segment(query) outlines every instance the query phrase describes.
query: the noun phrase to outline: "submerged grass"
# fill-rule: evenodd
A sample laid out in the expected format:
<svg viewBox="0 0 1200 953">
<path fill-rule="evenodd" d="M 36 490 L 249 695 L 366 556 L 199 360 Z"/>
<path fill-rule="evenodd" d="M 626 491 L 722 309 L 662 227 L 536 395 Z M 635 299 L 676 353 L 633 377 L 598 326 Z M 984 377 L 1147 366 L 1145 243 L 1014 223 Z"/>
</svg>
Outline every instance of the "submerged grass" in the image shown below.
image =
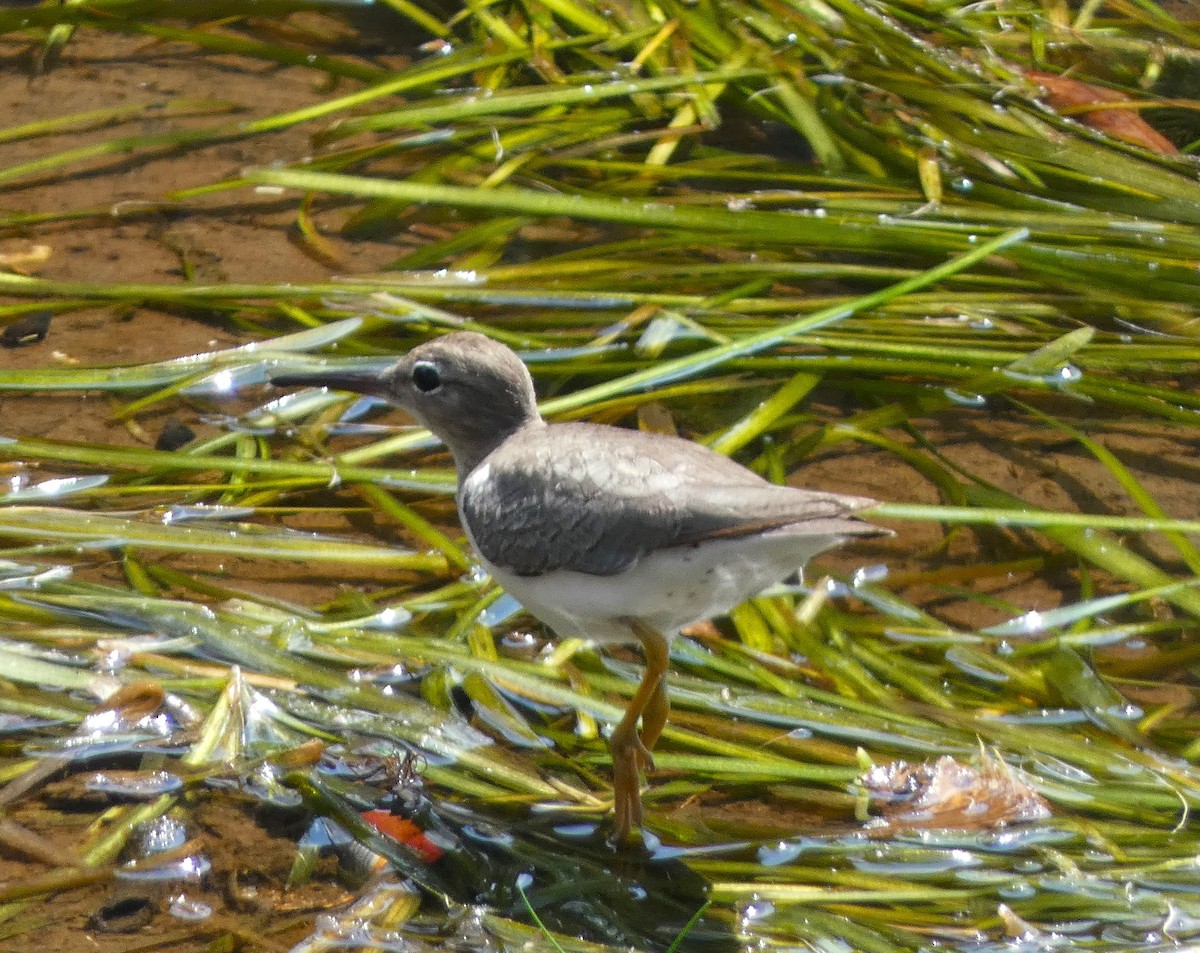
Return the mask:
<svg viewBox="0 0 1200 953">
<path fill-rule="evenodd" d="M 391 0 L 372 9 L 288 0 L 166 8 L 156 0 L 100 0 L 0 11 L 0 33 L 48 70 L 70 70 L 73 47 L 113 35 L 310 72 L 321 84 L 302 107 L 263 109 L 254 88 L 12 122 L 0 176 L 5 236 L 57 242 L 66 228 L 160 229 L 163 216 L 277 225 L 283 207 L 322 279 L 206 280 L 180 251 L 181 280 L 125 282 L 0 272 L 0 324 L 43 312 L 202 319 L 251 344 L 114 367 L 24 358 L 1 365 L 0 466 L 10 488 L 0 500 L 0 711 L 14 727 L 0 758 L 0 799 L 11 816 L 55 774 L 111 759 L 178 771 L 186 785 L 80 834 L 70 863 L 0 887 L 0 924 L 8 937 L 34 938 L 46 919 L 29 902 L 106 881 L 138 821 L 195 806 L 230 785 L 265 804 L 330 816 L 418 885 L 345 917 L 381 949 L 401 936 L 481 937 L 510 950 L 537 939 L 529 918 L 561 949 L 860 948 L 1164 947 L 1198 933 L 1193 812 L 1200 804 L 1194 467 L 1200 363 L 1195 94 L 1200 35 L 1155 4 L 924 5 L 858 0 L 440 4 Z M 617 863 L 590 831 L 609 798 L 603 733 L 634 689 L 637 665 L 571 641 L 540 651 L 517 607 L 472 572 L 447 504 L 453 477 L 427 434 L 364 422 L 365 406 L 328 393 L 263 394 L 269 374 L 331 366 L 382 367 L 391 355 L 446 329 L 483 329 L 527 356 L 550 417 L 675 426 L 775 478 L 853 452 L 900 535 L 890 566 L 768 593 L 674 647 L 669 725 L 647 800 L 655 842 Z M 998 828 L 987 808 L 885 831 L 862 826 L 867 765 L 984 758 L 981 746 L 1019 769 L 1051 814 Z M 442 851 L 438 860 L 374 831 L 358 812 L 403 788 L 343 771 L 383 752 L 423 758 L 424 789 L 409 810 Z M 268 150 L 299 128 L 307 148 L 125 201 L 112 182 L 167 158 L 185 168 L 219 145 Z M 89 734 L 89 710 L 117 689 L 151 685 L 192 712 L 162 753 L 135 718 L 117 736 Z M 120 439 L 64 440 L 37 435 L 38 395 L 101 392 Z M 180 449 L 149 449 L 141 435 L 167 412 L 205 421 L 208 435 Z M 91 177 L 111 192 L 76 208 L 37 204 L 38 188 Z M 312 588 L 274 589 L 261 578 L 280 564 Z M 355 240 L 387 250 L 369 270 L 345 254 Z M 0 841 L 27 856 L 29 839 L 10 826 Z M 314 933 L 299 949 L 336 949 L 338 937 Z M 319 767 L 296 752 L 331 745 Z"/>
</svg>

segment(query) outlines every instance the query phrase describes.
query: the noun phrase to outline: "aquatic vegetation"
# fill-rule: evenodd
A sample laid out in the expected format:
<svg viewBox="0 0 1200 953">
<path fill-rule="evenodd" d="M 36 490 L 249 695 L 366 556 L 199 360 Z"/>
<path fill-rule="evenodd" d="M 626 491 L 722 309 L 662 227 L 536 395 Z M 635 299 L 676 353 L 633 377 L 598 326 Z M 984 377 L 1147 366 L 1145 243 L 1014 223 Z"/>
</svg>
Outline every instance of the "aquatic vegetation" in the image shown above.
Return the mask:
<svg viewBox="0 0 1200 953">
<path fill-rule="evenodd" d="M 343 3 L 204 0 L 183 13 L 154 0 L 100 0 L 0 10 L 2 42 L 39 74 L 0 140 L 0 845 L 23 873 L 0 882 L 0 939 L 32 944 L 55 918 L 108 939 L 162 917 L 175 948 L 425 948 L 699 949 L 1162 948 L 1196 937 L 1200 724 L 1197 714 L 1197 328 L 1196 25 L 1155 4 L 931 5 L 831 0 L 784 3 Z M 661 741 L 644 849 L 616 858 L 601 836 L 611 794 L 603 736 L 635 688 L 638 658 L 553 642 L 475 570 L 452 513 L 453 474 L 437 444 L 373 403 L 315 389 L 286 395 L 267 386 L 272 374 L 384 366 L 397 351 L 459 327 L 492 333 L 528 359 L 547 415 L 685 432 L 776 479 L 874 496 L 897 539 L 833 559 L 677 642 L 669 684 L 675 718 Z M 86 87 L 128 72 L 130 93 L 85 102 Z M 46 913 L 85 895 L 93 910 Z M 879 795 L 914 799 L 892 817 Z"/>
</svg>

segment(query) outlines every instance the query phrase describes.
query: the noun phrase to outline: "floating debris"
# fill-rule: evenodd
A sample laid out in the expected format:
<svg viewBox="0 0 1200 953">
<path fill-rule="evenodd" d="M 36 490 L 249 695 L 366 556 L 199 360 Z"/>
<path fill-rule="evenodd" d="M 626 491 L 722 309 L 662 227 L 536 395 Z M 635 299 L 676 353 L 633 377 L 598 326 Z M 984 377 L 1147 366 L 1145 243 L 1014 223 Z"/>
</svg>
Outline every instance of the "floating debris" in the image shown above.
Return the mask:
<svg viewBox="0 0 1200 953">
<path fill-rule="evenodd" d="M 422 860 L 430 864 L 434 863 L 444 855 L 444 849 L 436 843 L 410 819 L 382 810 L 369 810 L 360 815 L 364 821 L 386 836 L 413 849 Z"/>
<path fill-rule="evenodd" d="M 186 728 L 187 708 L 175 704 L 179 700 L 149 681 L 137 681 L 121 687 L 83 718 L 78 728 L 68 736 L 38 738 L 26 744 L 22 750 L 28 756 L 45 760 L 42 765 L 25 773 L 5 787 L 0 795 L 0 803 L 8 803 L 41 783 L 44 779 L 69 763 L 126 753 L 145 754 L 154 751 L 173 752 L 179 743 L 179 733 Z"/>
<path fill-rule="evenodd" d="M 335 915 L 322 916 L 317 919 L 313 934 L 294 947 L 292 953 L 314 953 L 342 949 L 359 949 L 370 947 L 386 951 L 412 950 L 401 929 L 419 909 L 421 897 L 411 886 L 402 883 L 380 882 L 348 908 Z"/>
<path fill-rule="evenodd" d="M 1061 114 L 1119 140 L 1165 156 L 1178 155 L 1179 149 L 1144 120 L 1136 108 L 1138 101 L 1120 91 L 1075 79 L 1069 76 L 1031 70 L 1025 74 L 1028 79 L 1042 88 L 1046 103 Z M 1112 104 L 1110 108 L 1104 108 L 1104 104 Z"/>
<path fill-rule="evenodd" d="M 911 765 L 903 761 L 873 768 L 861 779 L 881 816 L 871 821 L 867 829 L 888 832 L 907 829 L 951 828 L 974 830 L 990 829 L 1045 819 L 1051 815 L 1047 803 L 1019 773 L 998 757 L 982 752 L 979 766 L 964 765 L 949 755 L 943 756 L 932 765 Z"/>
</svg>

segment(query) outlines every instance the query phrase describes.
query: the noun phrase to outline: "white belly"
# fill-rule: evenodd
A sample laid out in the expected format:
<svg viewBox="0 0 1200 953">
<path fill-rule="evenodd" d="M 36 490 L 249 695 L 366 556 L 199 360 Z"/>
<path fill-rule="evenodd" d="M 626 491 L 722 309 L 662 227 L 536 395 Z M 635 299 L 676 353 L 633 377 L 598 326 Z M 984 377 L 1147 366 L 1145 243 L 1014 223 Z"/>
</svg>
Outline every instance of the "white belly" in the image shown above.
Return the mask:
<svg viewBox="0 0 1200 953">
<path fill-rule="evenodd" d="M 811 556 L 842 541 L 839 537 L 806 535 L 795 530 L 784 529 L 760 536 L 712 541 L 696 546 L 678 547 L 649 554 L 627 571 L 613 576 L 597 576 L 571 571 L 557 571 L 530 577 L 519 576 L 482 560 L 484 566 L 504 589 L 534 615 L 564 637 L 574 636 L 602 642 L 636 642 L 624 619 L 637 618 L 671 638 L 683 627 L 724 613 L 801 568 Z"/>
</svg>

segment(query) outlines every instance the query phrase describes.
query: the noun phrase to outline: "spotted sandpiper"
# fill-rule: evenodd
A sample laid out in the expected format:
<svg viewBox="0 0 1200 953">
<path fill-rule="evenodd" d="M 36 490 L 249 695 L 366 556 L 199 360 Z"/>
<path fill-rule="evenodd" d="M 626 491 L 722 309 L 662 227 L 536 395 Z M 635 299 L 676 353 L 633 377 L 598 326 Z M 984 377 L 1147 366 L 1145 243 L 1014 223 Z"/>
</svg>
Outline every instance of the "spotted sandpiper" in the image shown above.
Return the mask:
<svg viewBox="0 0 1200 953">
<path fill-rule="evenodd" d="M 539 414 L 531 375 L 516 353 L 482 334 L 458 331 L 418 346 L 379 376 L 276 376 L 275 383 L 320 385 L 377 396 L 410 412 L 447 445 L 457 465 L 459 514 L 475 551 L 494 580 L 560 636 L 577 636 L 603 643 L 641 643 L 647 663 L 644 677 L 608 740 L 613 760 L 615 835 L 621 841 L 643 821 L 638 769 L 652 769 L 651 753 L 670 712 L 665 680 L 670 642 L 683 627 L 724 612 L 796 572 L 811 556 L 854 537 L 880 536 L 889 532 L 856 518 L 855 511 L 875 505 L 872 499 L 777 486 L 712 450 L 680 438 L 586 423 L 547 424 Z"/>
</svg>

